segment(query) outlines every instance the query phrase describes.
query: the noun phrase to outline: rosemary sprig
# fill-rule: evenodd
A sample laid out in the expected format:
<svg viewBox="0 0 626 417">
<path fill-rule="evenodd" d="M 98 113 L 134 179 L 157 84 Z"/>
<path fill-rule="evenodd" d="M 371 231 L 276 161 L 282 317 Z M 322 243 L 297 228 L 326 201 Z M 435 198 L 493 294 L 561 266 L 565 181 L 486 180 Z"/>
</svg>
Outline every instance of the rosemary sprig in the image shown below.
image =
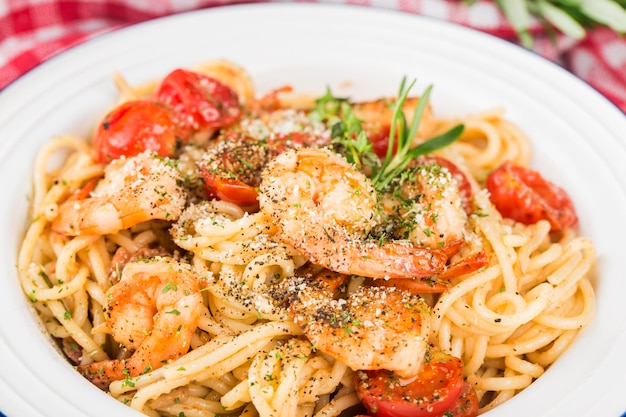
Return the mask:
<svg viewBox="0 0 626 417">
<path fill-rule="evenodd" d="M 415 80 L 406 88 L 406 78 L 402 79 L 392 118 L 387 153 L 379 169 L 374 172 L 372 180 L 377 190 L 383 190 L 394 178 L 398 177 L 411 160 L 445 147 L 451 144 L 459 138 L 465 127 L 460 124 L 453 127 L 447 131 L 428 140 L 415 147 L 411 148 L 412 142 L 418 131 L 424 112 L 427 107 L 432 89 L 432 85 L 428 86 L 422 94 L 414 111 L 410 128 L 407 131 L 407 122 L 402 107 L 415 83 Z M 393 153 L 395 138 L 398 142 L 396 154 Z"/>
<path fill-rule="evenodd" d="M 521 44 L 530 49 L 533 45 L 533 38 L 529 31 L 534 19 L 549 30 L 555 30 L 576 39 L 583 39 L 586 35 L 586 30 L 599 26 L 607 27 L 616 32 L 622 34 L 626 33 L 626 0 L 494 0 L 517 34 Z M 471 7 L 477 0 L 463 0 L 465 5 Z"/>
<path fill-rule="evenodd" d="M 386 155 L 382 160 L 373 152 L 373 147 L 362 127 L 362 123 L 355 115 L 347 99 L 334 97 L 328 88 L 325 95 L 316 100 L 316 106 L 309 116 L 313 120 L 326 123 L 331 129 L 332 144 L 352 163 L 360 169 L 367 166 L 371 171 L 371 178 L 375 188 L 379 191 L 383 190 L 396 178 L 400 176 L 411 160 L 445 147 L 451 144 L 459 138 L 464 129 L 464 125 L 458 124 L 445 132 L 429 139 L 417 146 L 412 147 L 413 140 L 418 132 L 421 120 L 427 107 L 432 89 L 432 85 L 428 86 L 422 94 L 412 116 L 411 125 L 407 127 L 407 120 L 402 108 L 408 97 L 411 89 L 415 85 L 415 80 L 407 86 L 406 78 L 403 78 L 399 88 L 398 97 L 394 104 Z"/>
</svg>

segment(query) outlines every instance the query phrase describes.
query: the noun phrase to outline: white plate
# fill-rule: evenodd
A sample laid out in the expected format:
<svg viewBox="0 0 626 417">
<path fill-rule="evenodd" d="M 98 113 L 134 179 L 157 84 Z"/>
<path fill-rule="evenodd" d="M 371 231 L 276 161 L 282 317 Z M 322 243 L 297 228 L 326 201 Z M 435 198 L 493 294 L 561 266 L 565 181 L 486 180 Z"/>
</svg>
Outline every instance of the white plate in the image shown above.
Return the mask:
<svg viewBox="0 0 626 417">
<path fill-rule="evenodd" d="M 418 77 L 418 84 L 434 83 L 432 102 L 439 115 L 453 115 L 505 106 L 508 118 L 520 125 L 533 140 L 533 165 L 570 192 L 578 209 L 582 233 L 592 238 L 597 248 L 596 288 L 598 305 L 596 320 L 582 332 L 565 354 L 533 385 L 488 415 L 492 417 L 589 415 L 617 416 L 626 411 L 626 278 L 623 273 L 626 229 L 626 116 L 582 81 L 538 56 L 503 41 L 441 21 L 377 9 L 341 6 L 292 4 L 266 4 L 209 9 L 141 24 L 98 38 L 65 53 L 30 72 L 0 94 L 0 169 L 4 203 L 0 205 L 0 221 L 3 238 L 0 250 L 0 409 L 10 416 L 132 416 L 137 414 L 104 394 L 85 381 L 60 357 L 42 334 L 19 286 L 15 269 L 17 252 L 25 227 L 32 162 L 37 149 L 54 134 L 69 133 L 83 134 L 117 96 L 110 75 L 119 70 L 132 84 L 165 75 L 172 68 L 215 58 L 228 58 L 248 68 L 260 92 L 289 83 L 301 91 L 322 92 L 328 83 L 338 93 L 367 97 L 394 94 L 402 76 Z"/>
</svg>

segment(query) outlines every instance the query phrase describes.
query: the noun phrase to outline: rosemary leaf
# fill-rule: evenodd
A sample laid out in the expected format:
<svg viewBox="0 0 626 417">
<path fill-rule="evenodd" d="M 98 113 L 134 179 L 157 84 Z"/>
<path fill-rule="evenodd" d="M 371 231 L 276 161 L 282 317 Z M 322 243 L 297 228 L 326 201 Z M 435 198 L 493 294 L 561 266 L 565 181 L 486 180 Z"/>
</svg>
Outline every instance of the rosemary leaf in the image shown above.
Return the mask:
<svg viewBox="0 0 626 417">
<path fill-rule="evenodd" d="M 533 39 L 529 32 L 529 30 L 531 19 L 531 14 L 528 9 L 527 4 L 525 0 L 496 0 L 496 2 L 511 25 L 518 35 L 521 43 L 528 48 L 532 47 L 533 43 Z"/>
<path fill-rule="evenodd" d="M 575 39 L 580 39 L 584 38 L 586 33 L 584 27 L 569 14 L 565 10 L 561 9 L 549 2 L 544 0 L 540 0 L 537 4 L 538 10 L 545 19 L 557 29 L 563 33 Z"/>
<path fill-rule="evenodd" d="M 626 32 L 626 10 L 617 3 L 610 0 L 581 0 L 581 11 L 588 17 L 599 23 L 606 25 L 610 28 L 617 32 L 622 33 Z"/>
</svg>

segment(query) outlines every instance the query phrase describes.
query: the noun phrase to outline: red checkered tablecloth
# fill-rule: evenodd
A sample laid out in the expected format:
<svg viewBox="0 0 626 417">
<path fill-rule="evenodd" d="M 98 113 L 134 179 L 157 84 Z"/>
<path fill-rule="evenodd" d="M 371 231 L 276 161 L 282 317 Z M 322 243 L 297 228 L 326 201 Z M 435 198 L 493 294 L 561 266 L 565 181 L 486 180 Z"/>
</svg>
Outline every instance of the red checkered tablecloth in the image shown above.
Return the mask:
<svg viewBox="0 0 626 417">
<path fill-rule="evenodd" d="M 286 0 L 55 0 L 0 0 L 0 90 L 24 73 L 59 52 L 100 34 L 131 24 L 168 15 L 197 9 L 243 3 L 282 2 Z M 535 33 L 536 42 L 534 48 L 536 52 L 558 63 L 593 86 L 626 112 L 626 39 L 607 29 L 597 29 L 589 32 L 583 40 L 579 41 L 563 36 L 552 37 L 544 36 L 539 24 Z M 376 7 L 400 10 L 404 12 L 432 16 L 475 28 L 515 42 L 517 37 L 492 0 L 479 0 L 471 6 L 464 5 L 460 0 L 306 0 L 311 3 L 342 3 L 365 7 Z"/>
</svg>

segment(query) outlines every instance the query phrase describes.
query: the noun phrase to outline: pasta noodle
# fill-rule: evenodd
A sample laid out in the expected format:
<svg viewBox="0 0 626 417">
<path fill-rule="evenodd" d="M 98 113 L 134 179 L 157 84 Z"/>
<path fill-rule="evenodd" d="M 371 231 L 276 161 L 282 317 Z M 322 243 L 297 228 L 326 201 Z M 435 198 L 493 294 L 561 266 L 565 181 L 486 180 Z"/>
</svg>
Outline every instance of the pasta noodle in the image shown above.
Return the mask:
<svg viewBox="0 0 626 417">
<path fill-rule="evenodd" d="M 32 216 L 19 253 L 18 266 L 21 287 L 38 312 L 47 332 L 58 342 L 63 355 L 79 367 L 117 358 L 129 358 L 134 352 L 111 339 L 110 312 L 106 310 L 111 294 L 110 289 L 125 279 L 118 253 L 143 254 L 147 257 L 175 256 L 200 279 L 198 318 L 185 353 L 157 368 L 111 382 L 107 389 L 112 397 L 149 416 L 337 416 L 349 410 L 358 414 L 360 400 L 355 388 L 355 371 L 332 355 L 316 349 L 294 320 L 288 307 L 277 302 L 280 283 L 295 275 L 309 260 L 300 251 L 276 238 L 277 226 L 266 214 L 232 202 L 191 198 L 177 221 L 150 220 L 110 233 L 71 236 L 55 232 L 50 225 L 58 218 L 62 202 L 78 198 L 88 184 L 104 177 L 108 165 L 95 161 L 90 141 L 72 136 L 58 136 L 41 148 L 33 168 Z M 475 210 L 467 219 L 473 232 L 471 246 L 484 249 L 488 262 L 483 268 L 450 278 L 451 286 L 440 295 L 424 294 L 431 308 L 428 343 L 464 360 L 464 376 L 477 392 L 481 414 L 501 404 L 539 378 L 573 341 L 578 331 L 593 320 L 596 299 L 590 277 L 595 256 L 592 242 L 569 228 L 555 235 L 546 219 L 527 226 L 501 216 L 482 186 L 488 174 L 507 161 L 523 166 L 530 162 L 531 148 L 521 129 L 505 119 L 502 109 L 450 119 L 432 119 L 433 131 L 442 132 L 460 122 L 466 127 L 459 141 L 434 153 L 453 162 L 469 177 Z M 246 105 L 257 100 L 251 79 L 243 69 L 226 61 L 212 61 L 195 68 L 229 85 Z M 123 102 L 140 99 L 154 92 L 157 82 L 133 88 L 118 75 L 114 76 Z M 193 146 L 180 154 L 178 170 L 194 174 L 198 148 Z M 269 106 L 289 107 L 289 96 L 268 95 Z M 349 282 L 347 293 L 356 293 L 366 280 L 355 275 Z M 137 265 L 138 272 L 153 266 Z"/>
</svg>

